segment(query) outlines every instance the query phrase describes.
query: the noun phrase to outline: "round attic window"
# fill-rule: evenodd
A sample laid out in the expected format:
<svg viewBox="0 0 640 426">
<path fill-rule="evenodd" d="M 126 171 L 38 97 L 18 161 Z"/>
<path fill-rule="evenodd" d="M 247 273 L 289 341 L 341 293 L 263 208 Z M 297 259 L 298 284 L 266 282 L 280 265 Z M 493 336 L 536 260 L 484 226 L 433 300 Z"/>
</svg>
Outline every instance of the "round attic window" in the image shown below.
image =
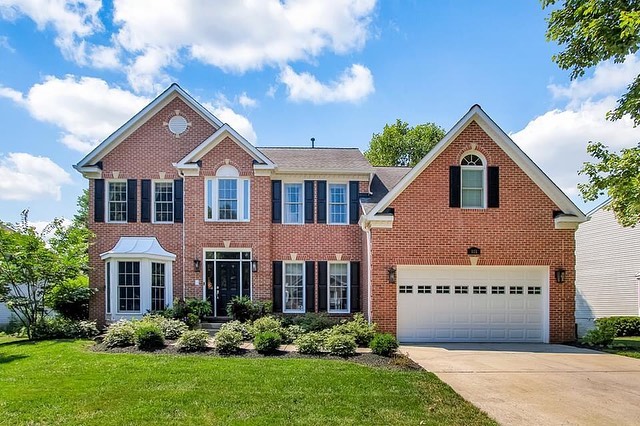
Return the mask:
<svg viewBox="0 0 640 426">
<path fill-rule="evenodd" d="M 169 130 L 175 135 L 180 135 L 184 133 L 187 129 L 188 125 L 186 118 L 180 115 L 176 115 L 169 120 L 168 125 Z"/>
</svg>

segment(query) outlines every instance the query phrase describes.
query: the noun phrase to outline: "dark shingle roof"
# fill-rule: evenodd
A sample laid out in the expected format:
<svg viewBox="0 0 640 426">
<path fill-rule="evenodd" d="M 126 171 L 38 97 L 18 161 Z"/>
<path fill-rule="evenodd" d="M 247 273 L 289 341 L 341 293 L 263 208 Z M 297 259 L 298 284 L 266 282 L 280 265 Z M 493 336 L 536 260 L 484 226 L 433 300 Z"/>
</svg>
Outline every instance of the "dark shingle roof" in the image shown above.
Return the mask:
<svg viewBox="0 0 640 426">
<path fill-rule="evenodd" d="M 361 202 L 366 214 L 412 169 L 409 167 L 374 167 L 375 175 L 371 183 L 371 190 L 372 194 L 369 198 L 361 198 Z"/>
<path fill-rule="evenodd" d="M 299 148 L 277 147 L 261 147 L 258 149 L 280 168 L 279 169 L 289 170 L 312 171 L 338 171 L 343 170 L 352 172 L 373 173 L 373 168 L 360 151 L 358 148 Z"/>
</svg>

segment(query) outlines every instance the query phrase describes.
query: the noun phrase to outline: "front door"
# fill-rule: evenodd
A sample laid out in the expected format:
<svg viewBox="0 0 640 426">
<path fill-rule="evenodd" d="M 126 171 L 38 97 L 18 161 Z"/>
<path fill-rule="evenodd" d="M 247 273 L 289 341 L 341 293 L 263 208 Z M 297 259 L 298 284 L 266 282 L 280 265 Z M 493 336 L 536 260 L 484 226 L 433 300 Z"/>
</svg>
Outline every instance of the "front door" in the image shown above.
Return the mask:
<svg viewBox="0 0 640 426">
<path fill-rule="evenodd" d="M 216 284 L 217 288 L 215 294 L 215 300 L 212 300 L 212 304 L 216 305 L 216 316 L 226 316 L 227 314 L 226 307 L 232 298 L 240 295 L 240 262 L 236 261 L 217 261 L 215 264 Z"/>
</svg>

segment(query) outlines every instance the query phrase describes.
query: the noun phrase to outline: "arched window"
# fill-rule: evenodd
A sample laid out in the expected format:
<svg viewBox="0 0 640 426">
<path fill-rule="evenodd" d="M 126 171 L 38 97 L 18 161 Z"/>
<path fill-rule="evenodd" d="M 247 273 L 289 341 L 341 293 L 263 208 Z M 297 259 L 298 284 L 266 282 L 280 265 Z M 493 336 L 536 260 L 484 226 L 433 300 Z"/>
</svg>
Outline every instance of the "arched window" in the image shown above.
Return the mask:
<svg viewBox="0 0 640 426">
<path fill-rule="evenodd" d="M 461 207 L 466 208 L 485 208 L 486 193 L 485 189 L 486 185 L 486 164 L 483 158 L 478 153 L 468 153 L 463 156 L 461 160 Z"/>
<path fill-rule="evenodd" d="M 210 221 L 249 221 L 250 193 L 250 180 L 247 178 L 241 178 L 237 169 L 230 165 L 222 165 L 216 172 L 216 177 L 205 178 L 205 220 Z"/>
</svg>

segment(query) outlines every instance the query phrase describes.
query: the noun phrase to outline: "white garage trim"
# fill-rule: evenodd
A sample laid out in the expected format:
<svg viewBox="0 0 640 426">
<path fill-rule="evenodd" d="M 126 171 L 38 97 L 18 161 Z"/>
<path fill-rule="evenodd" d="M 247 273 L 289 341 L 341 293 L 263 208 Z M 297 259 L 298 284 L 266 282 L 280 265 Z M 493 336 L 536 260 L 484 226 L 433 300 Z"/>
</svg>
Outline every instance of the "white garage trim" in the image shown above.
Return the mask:
<svg viewBox="0 0 640 426">
<path fill-rule="evenodd" d="M 397 265 L 398 276 L 396 292 L 397 298 L 397 334 L 400 341 L 407 342 L 517 342 L 549 342 L 549 266 L 441 266 Z M 474 286 L 479 291 L 474 295 Z"/>
</svg>

